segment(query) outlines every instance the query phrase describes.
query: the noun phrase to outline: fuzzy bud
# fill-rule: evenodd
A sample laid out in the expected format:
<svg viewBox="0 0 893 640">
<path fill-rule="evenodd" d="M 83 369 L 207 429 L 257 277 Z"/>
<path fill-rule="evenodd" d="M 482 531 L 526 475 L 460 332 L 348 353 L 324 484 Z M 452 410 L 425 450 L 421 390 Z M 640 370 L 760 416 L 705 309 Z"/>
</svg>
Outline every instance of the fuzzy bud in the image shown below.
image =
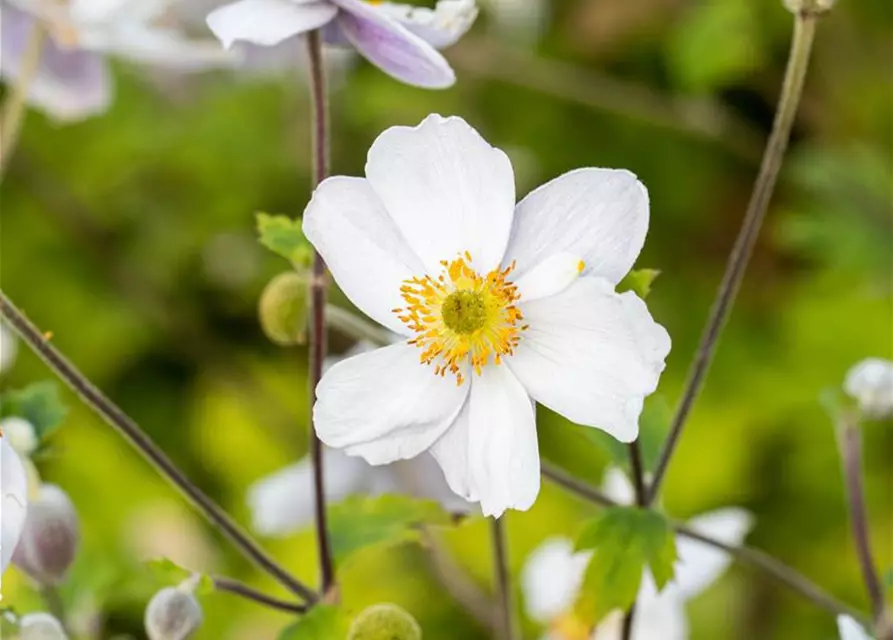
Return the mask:
<svg viewBox="0 0 893 640">
<path fill-rule="evenodd" d="M 21 640 L 69 640 L 61 623 L 55 617 L 48 613 L 42 612 L 25 614 L 19 621 L 19 636 Z"/>
<path fill-rule="evenodd" d="M 260 323 L 264 332 L 271 341 L 283 347 L 305 342 L 309 308 L 308 304 L 309 286 L 307 275 L 293 271 L 280 273 L 268 283 L 261 296 L 259 306 Z"/>
<path fill-rule="evenodd" d="M 148 604 L 145 614 L 145 626 L 147 634 L 150 640 L 185 640 L 189 638 L 196 632 L 203 622 L 203 615 L 201 607 L 193 594 L 194 583 L 188 580 L 176 588 L 170 587 L 160 590 Z"/>
<path fill-rule="evenodd" d="M 38 583 L 44 585 L 57 585 L 63 581 L 75 558 L 79 543 L 79 523 L 76 510 L 66 493 L 56 485 L 44 484 L 40 488 L 35 499 L 29 503 L 24 529 L 13 558 L 14 563 Z"/>
<path fill-rule="evenodd" d="M 877 358 L 867 358 L 854 366 L 848 371 L 844 384 L 844 391 L 856 401 L 861 412 L 869 418 L 880 419 L 885 419 L 893 417 L 893 361 Z"/>
<path fill-rule="evenodd" d="M 7 439 L 10 445 L 22 456 L 29 456 L 37 449 L 39 442 L 35 428 L 28 420 L 17 416 L 11 416 L 0 420 L 0 430 Z"/>
<path fill-rule="evenodd" d="M 815 15 L 824 13 L 828 11 L 835 5 L 837 0 L 783 0 L 784 6 L 790 11 L 795 14 L 813 14 Z"/>
<path fill-rule="evenodd" d="M 348 640 L 422 640 L 422 629 L 413 616 L 403 609 L 393 604 L 385 603 L 371 606 L 362 611 L 353 621 L 348 634 Z"/>
</svg>

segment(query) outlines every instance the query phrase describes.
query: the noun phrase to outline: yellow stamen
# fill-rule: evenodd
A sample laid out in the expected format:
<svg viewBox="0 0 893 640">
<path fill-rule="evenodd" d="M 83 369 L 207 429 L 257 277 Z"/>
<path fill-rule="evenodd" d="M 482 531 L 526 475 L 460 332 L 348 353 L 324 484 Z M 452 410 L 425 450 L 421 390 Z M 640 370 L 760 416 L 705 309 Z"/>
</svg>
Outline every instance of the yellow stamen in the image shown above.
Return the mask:
<svg viewBox="0 0 893 640">
<path fill-rule="evenodd" d="M 452 261 L 440 261 L 444 271 L 437 276 L 417 277 L 404 281 L 399 291 L 407 306 L 393 310 L 401 321 L 415 333 L 415 337 L 408 342 L 421 348 L 420 363 L 434 366 L 434 374 L 443 376 L 448 372 L 456 376 L 459 386 L 465 381 L 460 366 L 467 361 L 478 376 L 489 362 L 499 365 L 505 356 L 513 353 L 520 339 L 520 331 L 526 329 L 526 325 L 519 326 L 523 316 L 515 304 L 520 297 L 516 286 L 506 279 L 515 267 L 514 263 L 504 269 L 495 269 L 482 277 L 471 268 L 472 257 L 467 251 Z"/>
<path fill-rule="evenodd" d="M 577 272 L 580 273 L 585 269 L 585 262 L 582 260 L 580 260 L 577 265 Z"/>
</svg>

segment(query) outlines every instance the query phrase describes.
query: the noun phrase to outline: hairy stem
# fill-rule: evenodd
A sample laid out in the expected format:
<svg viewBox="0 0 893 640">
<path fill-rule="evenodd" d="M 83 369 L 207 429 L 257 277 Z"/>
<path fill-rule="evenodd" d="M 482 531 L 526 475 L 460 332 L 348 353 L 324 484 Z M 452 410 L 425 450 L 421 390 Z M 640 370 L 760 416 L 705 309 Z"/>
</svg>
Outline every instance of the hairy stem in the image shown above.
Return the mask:
<svg viewBox="0 0 893 640">
<path fill-rule="evenodd" d="M 843 476 L 849 508 L 852 531 L 857 555 L 870 600 L 875 622 L 880 623 L 884 609 L 884 591 L 873 558 L 870 541 L 868 519 L 862 479 L 862 450 L 861 433 L 858 426 L 850 416 L 844 418 L 839 437 L 841 455 L 843 467 Z"/>
<path fill-rule="evenodd" d="M 213 576 L 212 579 L 216 590 L 233 594 L 273 609 L 289 613 L 303 613 L 308 610 L 308 606 L 304 604 L 295 603 L 268 595 L 238 581 L 229 578 L 218 576 Z"/>
<path fill-rule="evenodd" d="M 834 598 L 801 574 L 764 552 L 746 547 L 730 545 L 694 530 L 680 522 L 671 522 L 672 527 L 678 534 L 724 551 L 741 563 L 761 571 L 779 583 L 798 593 L 819 607 L 835 615 L 845 614 L 866 623 L 866 616 L 856 609 Z M 617 502 L 590 485 L 551 465 L 543 464 L 542 471 L 544 476 L 587 501 L 606 507 L 618 506 Z"/>
<path fill-rule="evenodd" d="M 669 435 L 659 458 L 647 499 L 648 504 L 653 503 L 657 496 L 686 421 L 701 389 L 724 325 L 736 296 L 752 253 L 776 183 L 801 97 L 815 34 L 817 15 L 813 13 L 800 13 L 795 16 L 793 34 L 784 81 L 773 126 L 747 209 L 744 221 L 727 262 L 726 269 L 687 379 L 680 403 L 672 421 Z"/>
<path fill-rule="evenodd" d="M 312 106 L 312 132 L 313 186 L 317 186 L 328 176 L 329 168 L 328 106 L 327 101 L 325 71 L 322 56 L 321 34 L 318 30 L 310 33 L 307 40 Z M 317 386 L 322 377 L 322 370 L 327 348 L 326 319 L 326 265 L 319 252 L 314 252 L 310 300 L 311 325 L 310 338 L 310 396 L 315 402 Z M 335 584 L 335 568 L 330 546 L 326 521 L 323 456 L 322 444 L 316 434 L 315 429 L 311 429 L 311 452 L 314 474 L 315 516 L 323 593 L 327 594 Z"/>
<path fill-rule="evenodd" d="M 4 174 L 17 143 L 27 109 L 27 98 L 30 87 L 38 72 L 47 35 L 45 28 L 36 20 L 28 39 L 22 59 L 18 77 L 12 85 L 11 93 L 4 103 L 0 117 L 0 179 Z"/>
<path fill-rule="evenodd" d="M 142 430 L 135 421 L 126 414 L 85 377 L 68 359 L 57 350 L 37 327 L 0 290 L 0 313 L 21 338 L 49 367 L 64 382 L 89 406 L 102 418 L 113 427 L 163 476 L 172 484 L 249 559 L 294 593 L 309 602 L 314 602 L 317 597 L 314 592 L 290 574 L 272 558 L 245 532 L 235 523 L 227 513 L 190 480 L 173 462 Z"/>
<path fill-rule="evenodd" d="M 492 518 L 491 523 L 491 532 L 493 551 L 494 573 L 499 619 L 498 629 L 501 640 L 515 640 L 514 620 L 506 538 L 506 534 L 502 518 Z"/>
</svg>

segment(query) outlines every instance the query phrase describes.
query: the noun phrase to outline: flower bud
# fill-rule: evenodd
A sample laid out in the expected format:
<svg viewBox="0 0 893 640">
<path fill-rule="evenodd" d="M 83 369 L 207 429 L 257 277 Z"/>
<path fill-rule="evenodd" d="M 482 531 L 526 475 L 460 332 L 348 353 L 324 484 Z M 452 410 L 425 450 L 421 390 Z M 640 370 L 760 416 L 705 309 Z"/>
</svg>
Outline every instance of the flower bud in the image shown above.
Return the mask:
<svg viewBox="0 0 893 640">
<path fill-rule="evenodd" d="M 7 439 L 9 443 L 21 456 L 29 456 L 37 449 L 39 442 L 36 431 L 31 423 L 26 419 L 16 416 L 11 416 L 0 420 L 0 430 Z"/>
<path fill-rule="evenodd" d="M 829 11 L 835 5 L 837 0 L 783 0 L 784 6 L 793 13 L 798 14 L 820 14 Z"/>
<path fill-rule="evenodd" d="M 893 362 L 879 358 L 868 358 L 858 363 L 848 371 L 844 384 L 844 388 L 847 394 L 856 400 L 860 411 L 870 418 L 881 419 L 893 417 Z"/>
<path fill-rule="evenodd" d="M 385 603 L 371 606 L 362 611 L 353 621 L 348 634 L 348 640 L 422 640 L 422 629 L 413 616 L 403 609 L 393 604 Z"/>
<path fill-rule="evenodd" d="M 18 455 L 1 432 L 0 435 L 0 494 L 2 494 L 2 503 L 0 503 L 0 576 L 5 571 L 21 538 L 27 517 L 28 492 L 27 487 L 27 478 L 25 469 Z"/>
<path fill-rule="evenodd" d="M 15 336 L 11 330 L 7 328 L 4 323 L 0 320 L 0 374 L 11 368 L 16 356 L 18 348 Z"/>
<path fill-rule="evenodd" d="M 145 614 L 145 626 L 147 634 L 150 640 L 185 640 L 191 637 L 201 625 L 203 620 L 202 609 L 192 592 L 193 588 L 192 582 L 188 580 L 176 588 L 172 587 L 165 588 L 156 593 L 148 605 Z"/>
<path fill-rule="evenodd" d="M 69 640 L 62 625 L 55 617 L 48 613 L 42 612 L 25 614 L 19 621 L 19 636 L 21 640 Z"/>
<path fill-rule="evenodd" d="M 37 497 L 29 503 L 27 516 L 23 533 L 13 559 L 16 565 L 41 585 L 56 585 L 62 582 L 75 558 L 79 543 L 79 524 L 76 510 L 65 492 L 56 485 L 45 484 L 40 487 Z"/>
<path fill-rule="evenodd" d="M 308 279 L 305 274 L 290 271 L 279 274 L 268 283 L 261 296 L 259 306 L 260 323 L 264 332 L 271 341 L 282 346 L 301 344 L 305 341 L 309 307 L 308 303 L 309 289 Z"/>
</svg>

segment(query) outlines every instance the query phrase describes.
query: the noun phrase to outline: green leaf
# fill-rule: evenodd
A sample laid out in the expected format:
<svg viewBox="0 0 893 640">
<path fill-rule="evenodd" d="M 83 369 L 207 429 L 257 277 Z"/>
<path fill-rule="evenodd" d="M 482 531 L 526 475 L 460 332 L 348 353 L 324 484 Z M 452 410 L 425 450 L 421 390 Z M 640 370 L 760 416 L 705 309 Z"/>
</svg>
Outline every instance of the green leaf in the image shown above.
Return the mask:
<svg viewBox="0 0 893 640">
<path fill-rule="evenodd" d="M 577 549 L 593 549 L 593 555 L 586 569 L 581 594 L 576 605 L 577 612 L 584 620 L 594 623 L 613 609 L 627 609 L 634 601 L 639 590 L 644 568 L 649 568 L 660 590 L 673 576 L 673 565 L 676 559 L 675 540 L 668 521 L 659 513 L 635 507 L 615 507 L 606 510 L 597 518 L 587 524 L 577 540 Z"/>
<path fill-rule="evenodd" d="M 617 291 L 620 293 L 627 291 L 632 291 L 641 298 L 644 299 L 649 295 L 653 282 L 660 274 L 661 270 L 644 268 L 630 271 L 621 281 L 617 286 Z"/>
<path fill-rule="evenodd" d="M 157 558 L 148 561 L 143 564 L 153 581 L 161 588 L 169 586 L 176 586 L 194 576 L 198 575 L 198 583 L 194 592 L 197 597 L 212 593 L 215 589 L 213 581 L 209 576 L 203 574 L 199 575 L 178 565 L 166 558 Z"/>
<path fill-rule="evenodd" d="M 31 423 L 39 440 L 43 440 L 62 423 L 67 414 L 67 408 L 60 402 L 57 384 L 52 381 L 45 381 L 32 384 L 22 389 L 9 391 L 0 397 L 0 403 L 3 416 L 19 416 Z"/>
<path fill-rule="evenodd" d="M 298 620 L 281 631 L 278 640 L 343 640 L 346 636 L 346 621 L 338 608 L 330 605 L 316 605 Z"/>
<path fill-rule="evenodd" d="M 301 221 L 293 219 L 283 215 L 272 215 L 259 212 L 256 216 L 260 242 L 267 248 L 290 261 L 296 267 L 305 267 L 311 264 L 314 250 L 302 232 Z"/>
<path fill-rule="evenodd" d="M 422 525 L 450 525 L 453 521 L 452 516 L 436 501 L 415 499 L 407 496 L 385 494 L 377 497 L 353 496 L 329 508 L 330 541 L 336 561 L 340 564 L 350 555 L 363 548 L 384 543 L 395 544 L 419 539 L 419 530 Z"/>
<path fill-rule="evenodd" d="M 667 435 L 672 417 L 672 411 L 665 397 L 660 394 L 654 394 L 646 399 L 643 410 L 639 420 L 639 433 L 638 440 L 646 471 L 652 468 L 656 463 Z M 588 427 L 581 427 L 580 432 L 583 436 L 603 449 L 609 457 L 614 465 L 628 471 L 630 467 L 628 445 L 620 442 L 600 429 Z"/>
</svg>

